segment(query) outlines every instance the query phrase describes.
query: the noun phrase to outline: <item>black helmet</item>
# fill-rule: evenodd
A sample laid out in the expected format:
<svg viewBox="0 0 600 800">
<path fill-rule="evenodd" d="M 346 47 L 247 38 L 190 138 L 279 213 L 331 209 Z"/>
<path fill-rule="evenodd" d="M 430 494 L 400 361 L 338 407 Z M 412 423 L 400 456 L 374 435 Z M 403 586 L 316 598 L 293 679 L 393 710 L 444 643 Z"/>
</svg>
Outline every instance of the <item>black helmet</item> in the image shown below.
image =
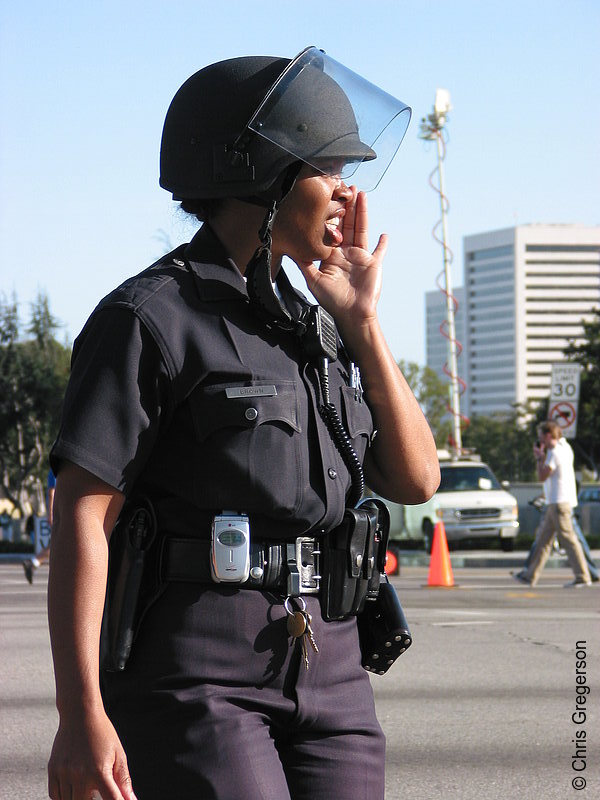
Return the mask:
<svg viewBox="0 0 600 800">
<path fill-rule="evenodd" d="M 409 108 L 357 76 L 312 46 L 303 51 L 294 60 L 264 56 L 234 58 L 208 66 L 191 76 L 177 92 L 168 111 L 163 131 L 160 162 L 160 185 L 173 193 L 174 199 L 193 198 L 247 197 L 264 195 L 288 166 L 297 161 L 306 161 L 327 173 L 329 163 L 351 165 L 342 174 L 351 174 L 361 162 L 376 159 L 375 142 L 378 157 L 387 144 L 392 129 L 395 137 L 391 157 L 386 153 L 381 176 L 400 144 L 410 118 Z M 375 94 L 378 113 L 372 115 Z"/>
</svg>

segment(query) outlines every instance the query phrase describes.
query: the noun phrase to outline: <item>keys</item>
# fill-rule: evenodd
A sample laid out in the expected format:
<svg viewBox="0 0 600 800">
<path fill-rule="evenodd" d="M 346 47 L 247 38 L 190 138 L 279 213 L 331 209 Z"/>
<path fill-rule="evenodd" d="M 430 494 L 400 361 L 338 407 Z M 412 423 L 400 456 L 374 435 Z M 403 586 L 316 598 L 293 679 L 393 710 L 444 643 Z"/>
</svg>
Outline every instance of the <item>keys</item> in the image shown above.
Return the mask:
<svg viewBox="0 0 600 800">
<path fill-rule="evenodd" d="M 308 650 L 306 642 L 306 636 L 304 635 L 300 638 L 302 652 L 303 662 L 306 670 L 308 670 L 309 666 Z"/>
<path fill-rule="evenodd" d="M 312 621 L 312 616 L 309 612 L 305 611 L 304 612 L 306 619 L 306 626 L 304 638 L 309 640 L 309 642 L 313 649 L 315 653 L 319 653 L 319 649 L 317 645 L 311 625 Z"/>
<path fill-rule="evenodd" d="M 295 611 L 290 614 L 288 611 L 287 626 L 288 634 L 295 639 L 304 635 L 307 627 L 307 621 L 302 611 Z"/>
<path fill-rule="evenodd" d="M 292 638 L 292 644 L 299 639 L 302 651 L 302 657 L 305 669 L 309 669 L 309 662 L 307 640 L 316 654 L 319 651 L 312 628 L 312 616 L 306 609 L 306 604 L 302 596 L 294 599 L 301 604 L 300 610 L 292 608 L 289 596 L 284 602 L 284 606 L 287 614 L 287 629 L 288 633 Z"/>
</svg>

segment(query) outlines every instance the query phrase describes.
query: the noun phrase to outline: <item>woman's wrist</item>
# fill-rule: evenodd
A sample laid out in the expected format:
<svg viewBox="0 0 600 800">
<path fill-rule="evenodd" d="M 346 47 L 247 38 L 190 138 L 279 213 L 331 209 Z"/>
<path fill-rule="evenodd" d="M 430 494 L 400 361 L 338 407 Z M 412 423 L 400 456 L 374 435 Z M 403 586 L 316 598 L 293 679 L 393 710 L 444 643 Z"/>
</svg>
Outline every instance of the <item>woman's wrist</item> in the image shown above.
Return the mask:
<svg viewBox="0 0 600 800">
<path fill-rule="evenodd" d="M 374 316 L 363 320 L 358 320 L 350 318 L 345 321 L 338 321 L 336 318 L 336 326 L 346 349 L 354 357 L 357 362 L 361 363 L 361 356 L 372 352 L 373 348 L 385 341 L 378 317 Z"/>
</svg>

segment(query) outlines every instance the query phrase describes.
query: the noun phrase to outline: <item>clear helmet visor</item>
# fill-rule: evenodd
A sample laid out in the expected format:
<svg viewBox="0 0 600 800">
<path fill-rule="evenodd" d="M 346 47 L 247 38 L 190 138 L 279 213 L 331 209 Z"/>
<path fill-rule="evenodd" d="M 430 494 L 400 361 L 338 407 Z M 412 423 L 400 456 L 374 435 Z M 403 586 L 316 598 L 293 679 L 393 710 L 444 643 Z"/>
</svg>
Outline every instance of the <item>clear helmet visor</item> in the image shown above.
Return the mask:
<svg viewBox="0 0 600 800">
<path fill-rule="evenodd" d="M 339 63 L 315 47 L 309 47 L 293 59 L 271 88 L 247 125 L 249 129 L 323 173 L 340 176 L 345 182 L 351 182 L 364 191 L 372 190 L 378 185 L 399 147 L 406 132 L 411 116 L 411 108 Z"/>
</svg>

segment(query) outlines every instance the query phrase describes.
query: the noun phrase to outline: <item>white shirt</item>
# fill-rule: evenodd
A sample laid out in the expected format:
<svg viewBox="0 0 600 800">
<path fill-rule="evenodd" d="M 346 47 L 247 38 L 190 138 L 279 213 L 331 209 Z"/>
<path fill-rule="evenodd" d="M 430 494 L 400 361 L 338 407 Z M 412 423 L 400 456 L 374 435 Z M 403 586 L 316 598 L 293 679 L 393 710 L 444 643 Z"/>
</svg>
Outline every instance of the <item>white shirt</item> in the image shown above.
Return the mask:
<svg viewBox="0 0 600 800">
<path fill-rule="evenodd" d="M 549 448 L 545 460 L 545 465 L 551 469 L 551 474 L 544 482 L 544 491 L 546 503 L 568 503 L 574 508 L 577 504 L 577 493 L 573 463 L 574 455 L 571 447 L 565 438 L 561 438 L 553 448 Z"/>
</svg>

